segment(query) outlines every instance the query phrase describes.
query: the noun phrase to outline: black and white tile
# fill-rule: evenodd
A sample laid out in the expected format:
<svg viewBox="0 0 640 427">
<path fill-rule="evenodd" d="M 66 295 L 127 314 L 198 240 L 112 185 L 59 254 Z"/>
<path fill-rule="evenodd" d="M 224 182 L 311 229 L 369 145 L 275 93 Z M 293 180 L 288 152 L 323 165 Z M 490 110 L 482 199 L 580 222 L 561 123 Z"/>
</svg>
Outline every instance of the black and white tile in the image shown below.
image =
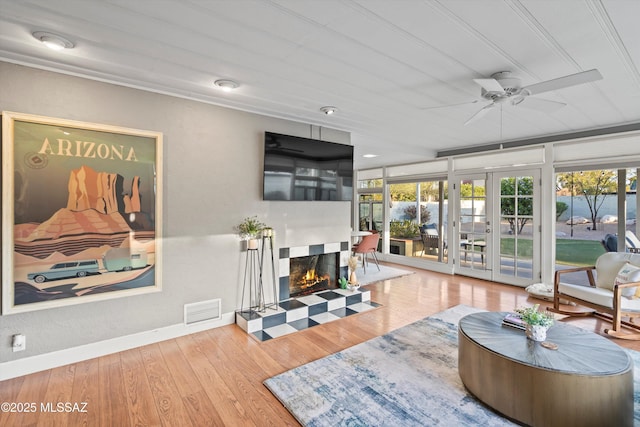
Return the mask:
<svg viewBox="0 0 640 427">
<path fill-rule="evenodd" d="M 282 302 L 276 307 L 267 308 L 264 312 L 248 311 L 241 311 L 236 313 L 236 323 L 249 334 L 253 334 L 259 341 L 264 341 L 282 336 L 305 329 L 379 307 L 377 303 L 370 301 L 370 291 L 335 289 L 319 292 L 315 294 L 291 299 Z"/>
</svg>

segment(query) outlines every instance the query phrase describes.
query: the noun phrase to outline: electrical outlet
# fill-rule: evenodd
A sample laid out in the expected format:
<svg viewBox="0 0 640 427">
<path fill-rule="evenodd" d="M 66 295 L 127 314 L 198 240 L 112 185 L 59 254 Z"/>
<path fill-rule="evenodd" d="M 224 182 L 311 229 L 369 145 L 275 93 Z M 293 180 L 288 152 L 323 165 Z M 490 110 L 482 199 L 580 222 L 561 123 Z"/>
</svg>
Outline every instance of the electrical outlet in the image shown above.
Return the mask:
<svg viewBox="0 0 640 427">
<path fill-rule="evenodd" d="M 26 348 L 26 336 L 21 334 L 14 334 L 12 338 L 12 344 L 13 352 L 24 351 Z"/>
</svg>

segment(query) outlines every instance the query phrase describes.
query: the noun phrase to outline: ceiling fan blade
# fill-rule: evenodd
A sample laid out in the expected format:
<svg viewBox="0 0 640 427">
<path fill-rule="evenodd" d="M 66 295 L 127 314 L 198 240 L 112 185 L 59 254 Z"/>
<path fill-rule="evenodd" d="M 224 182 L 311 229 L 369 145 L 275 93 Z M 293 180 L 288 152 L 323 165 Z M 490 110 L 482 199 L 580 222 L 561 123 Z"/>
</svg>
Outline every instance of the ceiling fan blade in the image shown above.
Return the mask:
<svg viewBox="0 0 640 427">
<path fill-rule="evenodd" d="M 528 108 L 546 113 L 550 113 L 554 112 L 567 105 L 565 103 L 559 102 L 527 96 L 518 102 L 514 102 L 513 105 L 520 107 Z"/>
<path fill-rule="evenodd" d="M 474 79 L 472 80 L 483 88 L 488 92 L 500 92 L 500 93 L 504 92 L 504 89 L 497 80 L 493 79 Z"/>
<path fill-rule="evenodd" d="M 489 111 L 495 107 L 495 103 L 490 103 L 478 111 L 465 122 L 464 125 L 465 126 L 478 120 L 486 115 Z"/>
<path fill-rule="evenodd" d="M 537 94 L 562 89 L 568 87 L 591 82 L 599 80 L 603 78 L 599 71 L 596 68 L 588 71 L 578 73 L 530 85 L 523 88 L 525 90 L 530 94 Z"/>
<path fill-rule="evenodd" d="M 430 110 L 446 108 L 454 107 L 464 105 L 474 104 L 479 102 L 479 100 L 472 100 L 474 101 L 470 101 L 459 103 L 451 104 L 436 106 L 419 108 L 422 110 Z"/>
</svg>

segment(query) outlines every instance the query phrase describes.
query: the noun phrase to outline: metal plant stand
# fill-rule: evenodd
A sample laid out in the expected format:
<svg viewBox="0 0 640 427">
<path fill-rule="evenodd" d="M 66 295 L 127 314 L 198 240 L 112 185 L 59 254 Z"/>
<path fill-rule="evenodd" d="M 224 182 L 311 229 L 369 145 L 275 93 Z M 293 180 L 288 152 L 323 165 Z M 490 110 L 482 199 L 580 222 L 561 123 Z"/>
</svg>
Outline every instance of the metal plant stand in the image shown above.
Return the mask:
<svg viewBox="0 0 640 427">
<path fill-rule="evenodd" d="M 277 310 L 279 297 L 277 291 L 275 277 L 275 267 L 273 251 L 273 235 L 266 235 L 261 238 L 262 241 L 258 248 L 248 248 L 247 251 L 244 276 L 244 281 L 241 304 L 241 313 L 264 312 L 268 308 L 274 307 Z M 264 278 L 263 274 L 265 257 L 268 250 L 271 261 L 272 286 L 274 298 L 274 302 L 268 304 L 265 302 L 264 283 Z M 248 289 L 248 306 L 245 307 L 245 295 Z M 268 240 L 268 248 L 266 243 Z"/>
<path fill-rule="evenodd" d="M 274 248 L 273 245 L 274 242 L 272 232 L 263 236 L 262 241 L 262 249 L 260 269 L 260 287 L 263 288 L 263 264 L 266 254 L 267 249 L 270 255 L 271 265 L 271 278 L 272 290 L 274 301 L 271 303 L 265 305 L 265 308 L 275 307 L 276 311 L 279 304 L 279 296 L 275 278 Z M 268 248 L 265 248 L 265 244 L 268 240 Z"/>
<path fill-rule="evenodd" d="M 261 287 L 261 257 L 258 248 L 248 248 L 247 251 L 244 276 L 244 283 L 241 304 L 241 313 L 249 313 L 253 310 L 260 310 L 264 305 L 263 293 Z M 245 294 L 248 287 L 248 305 L 245 309 Z"/>
</svg>

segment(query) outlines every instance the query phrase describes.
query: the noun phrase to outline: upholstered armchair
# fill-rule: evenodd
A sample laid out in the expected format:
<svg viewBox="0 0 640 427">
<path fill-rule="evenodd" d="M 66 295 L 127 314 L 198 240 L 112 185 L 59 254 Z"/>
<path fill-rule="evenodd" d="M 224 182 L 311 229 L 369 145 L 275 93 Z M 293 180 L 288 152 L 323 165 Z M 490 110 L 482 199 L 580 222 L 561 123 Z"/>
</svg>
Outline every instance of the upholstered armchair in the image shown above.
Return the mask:
<svg viewBox="0 0 640 427">
<path fill-rule="evenodd" d="M 380 234 L 377 232 L 372 232 L 372 234 L 363 237 L 361 241 L 357 244 L 352 247 L 353 254 L 362 254 L 363 260 L 363 270 L 366 275 L 367 258 L 367 254 L 372 254 L 376 264 L 379 271 L 380 269 L 376 253 L 379 239 L 380 239 Z"/>
<path fill-rule="evenodd" d="M 568 269 L 556 271 L 554 283 L 554 306 L 548 310 L 565 315 L 576 316 L 596 315 L 612 322 L 612 329 L 604 329 L 605 333 L 617 338 L 640 340 L 640 325 L 633 322 L 636 317 L 640 317 L 640 254 L 624 252 L 608 252 L 598 258 L 595 266 Z M 588 276 L 589 286 L 567 283 L 561 280 L 563 275 L 583 271 Z M 565 310 L 561 306 L 561 299 L 570 301 L 592 310 L 586 311 Z M 626 332 L 622 327 L 627 328 Z"/>
</svg>

